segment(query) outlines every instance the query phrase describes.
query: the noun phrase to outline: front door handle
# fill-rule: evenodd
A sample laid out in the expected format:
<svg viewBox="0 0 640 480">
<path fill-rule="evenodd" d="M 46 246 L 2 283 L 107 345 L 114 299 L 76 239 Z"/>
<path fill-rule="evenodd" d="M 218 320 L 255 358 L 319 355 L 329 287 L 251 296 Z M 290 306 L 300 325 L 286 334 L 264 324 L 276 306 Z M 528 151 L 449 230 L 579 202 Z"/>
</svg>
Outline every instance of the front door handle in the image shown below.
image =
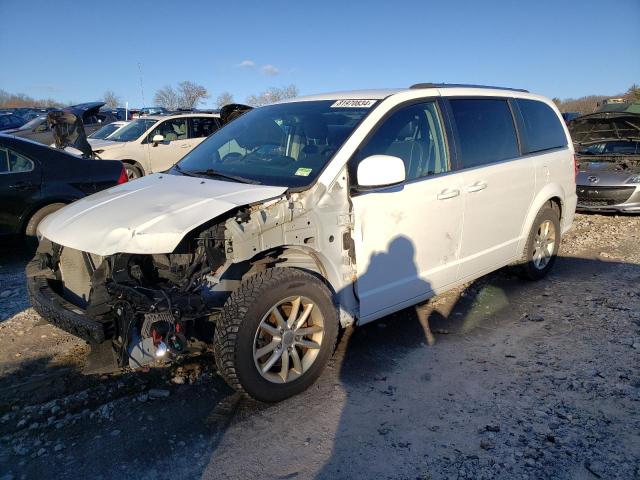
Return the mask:
<svg viewBox="0 0 640 480">
<path fill-rule="evenodd" d="M 456 197 L 460 195 L 460 190 L 458 189 L 445 189 L 438 194 L 437 197 L 438 200 L 443 200 L 452 198 Z"/>
<path fill-rule="evenodd" d="M 467 187 L 467 191 L 471 193 L 481 191 L 487 188 L 487 183 L 483 181 L 479 181 Z"/>
<path fill-rule="evenodd" d="M 188 144 L 184 144 L 180 145 L 180 148 L 188 148 L 191 146 Z"/>
</svg>

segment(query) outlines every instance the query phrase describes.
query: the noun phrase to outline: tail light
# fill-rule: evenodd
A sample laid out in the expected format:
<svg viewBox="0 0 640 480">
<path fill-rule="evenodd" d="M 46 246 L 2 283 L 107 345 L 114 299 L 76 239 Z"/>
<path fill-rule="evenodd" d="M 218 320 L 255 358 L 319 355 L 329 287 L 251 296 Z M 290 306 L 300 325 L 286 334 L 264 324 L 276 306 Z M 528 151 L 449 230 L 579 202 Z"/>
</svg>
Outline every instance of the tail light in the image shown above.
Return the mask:
<svg viewBox="0 0 640 480">
<path fill-rule="evenodd" d="M 127 171 L 123 164 L 117 183 L 118 184 L 122 184 L 127 182 L 128 180 Z"/>
<path fill-rule="evenodd" d="M 573 157 L 574 167 L 574 171 L 575 177 L 577 177 L 579 169 L 579 165 L 576 154 L 574 154 Z"/>
</svg>

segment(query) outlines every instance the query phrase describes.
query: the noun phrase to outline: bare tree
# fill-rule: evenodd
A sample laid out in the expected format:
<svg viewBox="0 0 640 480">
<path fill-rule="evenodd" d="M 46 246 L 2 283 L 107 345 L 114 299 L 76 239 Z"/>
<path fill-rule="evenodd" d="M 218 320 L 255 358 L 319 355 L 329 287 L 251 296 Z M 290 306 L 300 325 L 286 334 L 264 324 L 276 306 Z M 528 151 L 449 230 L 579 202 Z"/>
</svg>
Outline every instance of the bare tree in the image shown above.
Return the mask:
<svg viewBox="0 0 640 480">
<path fill-rule="evenodd" d="M 292 84 L 289 85 L 281 89 L 281 93 L 282 99 L 290 99 L 295 98 L 299 96 L 299 91 L 296 85 Z"/>
<path fill-rule="evenodd" d="M 627 91 L 623 96 L 624 99 L 629 102 L 640 102 L 640 87 L 639 85 L 635 83 L 631 85 Z"/>
<path fill-rule="evenodd" d="M 281 88 L 275 87 L 270 87 L 265 91 L 257 95 L 251 95 L 247 97 L 246 102 L 248 105 L 255 106 L 260 106 L 272 103 L 287 99 L 296 98 L 299 93 L 298 88 L 293 84 Z"/>
<path fill-rule="evenodd" d="M 108 90 L 103 94 L 103 99 L 105 103 L 108 108 L 114 108 L 118 107 L 121 102 L 121 101 L 120 97 L 116 95 L 113 91 L 109 90 Z"/>
<path fill-rule="evenodd" d="M 169 110 L 176 110 L 180 103 L 179 95 L 176 92 L 172 87 L 167 85 L 156 92 L 154 96 L 154 103 L 159 106 L 161 106 Z"/>
<path fill-rule="evenodd" d="M 222 91 L 218 96 L 216 100 L 216 104 L 218 108 L 220 108 L 226 105 L 233 103 L 234 101 L 233 95 L 230 92 L 226 91 Z"/>
<path fill-rule="evenodd" d="M 200 102 L 209 97 L 209 94 L 204 86 L 199 85 L 189 81 L 183 81 L 178 84 L 178 92 L 180 107 L 190 109 L 197 107 Z"/>
</svg>

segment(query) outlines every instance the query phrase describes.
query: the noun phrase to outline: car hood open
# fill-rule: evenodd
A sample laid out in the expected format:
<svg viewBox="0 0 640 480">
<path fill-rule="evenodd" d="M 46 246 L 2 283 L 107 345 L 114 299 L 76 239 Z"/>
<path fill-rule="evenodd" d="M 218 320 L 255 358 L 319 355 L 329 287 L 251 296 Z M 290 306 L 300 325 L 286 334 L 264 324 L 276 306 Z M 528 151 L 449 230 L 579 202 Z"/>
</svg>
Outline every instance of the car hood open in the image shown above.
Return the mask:
<svg viewBox="0 0 640 480">
<path fill-rule="evenodd" d="M 572 139 L 575 144 L 586 144 L 609 140 L 640 139 L 640 114 L 629 113 L 625 112 L 599 112 L 579 117 L 569 122 L 568 126 Z"/>
<path fill-rule="evenodd" d="M 103 256 L 119 253 L 159 254 L 172 252 L 188 232 L 208 221 L 236 207 L 279 197 L 286 191 L 286 187 L 263 186 L 168 174 L 154 174 L 109 189 L 77 201 L 47 217 L 39 226 L 39 234 L 55 243 L 79 250 Z"/>
</svg>

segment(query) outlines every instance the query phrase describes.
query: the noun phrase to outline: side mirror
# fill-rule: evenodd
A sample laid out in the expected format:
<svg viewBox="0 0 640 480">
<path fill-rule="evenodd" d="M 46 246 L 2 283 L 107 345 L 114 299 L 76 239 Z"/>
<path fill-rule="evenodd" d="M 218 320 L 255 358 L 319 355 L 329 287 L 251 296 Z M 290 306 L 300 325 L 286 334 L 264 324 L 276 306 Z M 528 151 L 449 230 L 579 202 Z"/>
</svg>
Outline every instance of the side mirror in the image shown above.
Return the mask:
<svg viewBox="0 0 640 480">
<path fill-rule="evenodd" d="M 383 155 L 372 155 L 362 160 L 357 167 L 357 182 L 359 187 L 381 187 L 393 185 L 403 182 L 406 178 L 405 166 L 403 160 L 395 156 Z"/>
<path fill-rule="evenodd" d="M 163 135 L 159 134 L 155 134 L 152 140 L 153 146 L 157 146 L 160 143 L 164 142 L 165 139 Z"/>
</svg>

